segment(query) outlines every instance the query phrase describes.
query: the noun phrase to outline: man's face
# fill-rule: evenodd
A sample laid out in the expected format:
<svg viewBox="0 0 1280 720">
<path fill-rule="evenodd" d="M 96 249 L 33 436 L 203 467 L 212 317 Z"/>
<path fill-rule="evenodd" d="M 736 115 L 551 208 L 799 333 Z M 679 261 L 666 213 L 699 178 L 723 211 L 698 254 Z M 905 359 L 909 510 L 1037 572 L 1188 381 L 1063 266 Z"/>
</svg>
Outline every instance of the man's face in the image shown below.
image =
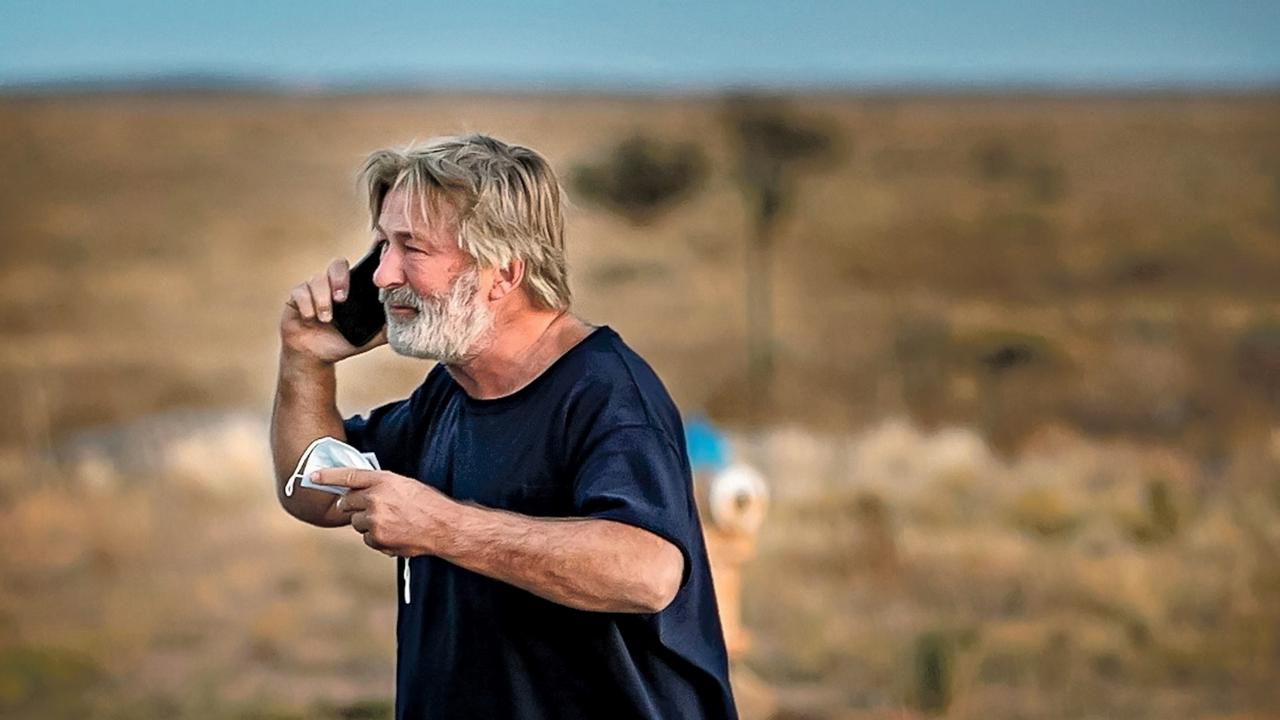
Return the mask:
<svg viewBox="0 0 1280 720">
<path fill-rule="evenodd" d="M 492 313 L 480 290 L 481 274 L 471 257 L 458 246 L 456 239 L 456 215 L 446 202 L 441 205 L 442 216 L 432 216 L 427 224 L 423 222 L 418 198 L 399 188 L 388 193 L 383 202 L 375 233 L 383 248 L 379 265 L 373 276 L 386 312 L 388 344 L 399 354 L 455 365 L 475 355 L 487 341 L 493 326 Z"/>
</svg>

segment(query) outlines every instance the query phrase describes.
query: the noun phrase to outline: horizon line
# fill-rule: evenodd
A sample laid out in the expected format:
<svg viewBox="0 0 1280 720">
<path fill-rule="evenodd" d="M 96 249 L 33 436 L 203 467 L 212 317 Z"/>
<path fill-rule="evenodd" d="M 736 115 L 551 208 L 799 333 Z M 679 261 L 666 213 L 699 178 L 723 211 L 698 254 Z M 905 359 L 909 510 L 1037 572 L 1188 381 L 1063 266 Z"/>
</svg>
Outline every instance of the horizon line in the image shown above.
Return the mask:
<svg viewBox="0 0 1280 720">
<path fill-rule="evenodd" d="M 146 74 L 90 75 L 0 82 L 0 96 L 30 95 L 151 93 L 158 94 L 216 94 L 225 93 L 334 96 L 441 93 L 531 95 L 671 95 L 686 96 L 748 94 L 860 94 L 999 95 L 1076 94 L 1093 95 L 1132 94 L 1270 94 L 1280 92 L 1280 77 L 1205 81 L 1173 78 L 1157 79 L 1075 80 L 1059 79 L 939 80 L 913 79 L 856 81 L 738 82 L 668 82 L 632 79 L 608 79 L 590 76 L 531 79 L 492 76 L 469 79 L 439 77 L 429 80 L 407 77 L 319 80 L 292 79 L 262 74 L 194 71 Z"/>
</svg>

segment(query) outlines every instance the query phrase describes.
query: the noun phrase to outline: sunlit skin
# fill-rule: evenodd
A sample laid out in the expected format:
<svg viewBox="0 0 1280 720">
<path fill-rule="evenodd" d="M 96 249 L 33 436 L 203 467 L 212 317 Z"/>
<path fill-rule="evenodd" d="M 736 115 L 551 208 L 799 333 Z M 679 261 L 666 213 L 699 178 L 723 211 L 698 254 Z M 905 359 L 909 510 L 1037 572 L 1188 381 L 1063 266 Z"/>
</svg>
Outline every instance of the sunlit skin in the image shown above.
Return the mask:
<svg viewBox="0 0 1280 720">
<path fill-rule="evenodd" d="M 281 490 L 299 455 L 314 438 L 326 435 L 346 439 L 335 401 L 335 363 L 386 343 L 385 330 L 365 347 L 353 348 L 331 325 L 333 304 L 346 297 L 348 265 L 339 258 L 324 272 L 294 288 L 282 314 L 280 377 L 272 421 L 272 448 L 276 463 L 278 496 L 285 509 L 299 519 L 321 526 L 350 525 L 370 547 L 395 556 L 433 555 L 568 606 L 590 611 L 647 613 L 661 610 L 675 597 L 683 570 L 683 558 L 674 544 L 647 531 L 610 520 L 532 517 L 458 502 L 417 480 L 390 472 L 335 469 L 319 471 L 316 481 L 351 488 L 343 497 L 302 488 L 287 498 Z M 482 268 L 476 302 L 487 302 L 495 320 L 490 339 L 466 361 L 445 368 L 469 396 L 484 399 L 506 396 L 527 384 L 594 329 L 570 313 L 538 308 L 523 287 L 524 265 L 518 259 L 505 268 Z M 421 297 L 445 293 L 453 279 L 474 261 L 457 245 L 455 216 L 449 208 L 429 224 L 411 221 L 420 217 L 417 198 L 397 189 L 386 196 L 375 229 L 375 240 L 385 243 L 373 282 L 385 291 L 406 285 Z M 411 318 L 414 309 L 391 307 L 388 312 Z"/>
<path fill-rule="evenodd" d="M 441 294 L 447 290 L 450 280 L 473 263 L 470 257 L 455 241 L 456 221 L 452 206 L 442 204 L 443 217 L 429 225 L 420 221 L 414 202 L 413 217 L 405 214 L 410 211 L 408 193 L 402 190 L 388 192 L 375 228 L 375 241 L 382 244 L 381 260 L 374 275 L 374 284 L 381 289 L 388 290 L 407 285 L 418 295 L 423 297 Z M 417 314 L 412 307 L 388 306 L 388 312 L 395 315 L 410 316 Z M 481 269 L 482 288 L 492 284 L 495 272 L 491 269 Z M 490 302 L 503 299 L 490 294 Z M 417 217 L 419 222 L 410 222 Z"/>
</svg>

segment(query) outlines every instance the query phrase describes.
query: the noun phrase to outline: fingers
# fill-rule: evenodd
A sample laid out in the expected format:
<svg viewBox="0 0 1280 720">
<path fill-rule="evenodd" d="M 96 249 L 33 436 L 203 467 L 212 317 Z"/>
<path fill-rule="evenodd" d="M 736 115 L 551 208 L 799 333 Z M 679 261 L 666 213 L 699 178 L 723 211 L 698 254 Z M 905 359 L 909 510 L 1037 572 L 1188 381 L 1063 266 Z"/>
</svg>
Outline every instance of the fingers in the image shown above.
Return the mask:
<svg viewBox="0 0 1280 720">
<path fill-rule="evenodd" d="M 369 518 L 369 512 L 361 511 L 351 515 L 351 525 L 354 530 L 362 534 L 367 534 L 371 532 L 372 528 L 372 524 Z"/>
<path fill-rule="evenodd" d="M 310 479 L 317 483 L 354 489 L 363 489 L 371 487 L 379 482 L 382 475 L 380 471 L 338 467 L 340 468 L 327 468 L 314 471 L 310 474 Z M 345 500 L 342 506 L 346 507 Z"/>
<path fill-rule="evenodd" d="M 386 546 L 378 542 L 375 538 L 371 522 L 366 512 L 358 512 L 352 515 L 352 527 L 361 534 L 363 542 L 371 548 L 379 551 L 388 556 L 395 557 L 396 553 Z"/>
<path fill-rule="evenodd" d="M 331 322 L 333 315 L 332 310 L 334 302 L 345 300 L 349 291 L 349 273 L 347 261 L 343 258 L 338 258 L 331 262 L 325 273 L 315 275 L 308 281 L 295 286 L 291 292 L 287 304 L 297 309 L 302 319 L 306 321 L 318 320 L 325 323 Z"/>
<path fill-rule="evenodd" d="M 327 277 L 334 301 L 341 302 L 346 299 L 349 288 L 349 268 L 348 261 L 344 258 L 337 258 L 331 262 L 327 270 Z"/>
<path fill-rule="evenodd" d="M 388 548 L 377 543 L 372 537 L 372 533 L 364 533 L 362 536 L 364 542 L 367 546 L 380 552 L 390 557 L 397 557 L 396 553 Z"/>
<path fill-rule="evenodd" d="M 308 285 L 315 310 L 316 318 L 323 322 L 329 322 L 332 318 L 332 294 L 328 274 L 318 274 L 312 278 Z"/>
<path fill-rule="evenodd" d="M 311 294 L 306 284 L 295 286 L 291 292 L 289 302 L 293 307 L 297 308 L 300 315 L 304 320 L 310 320 L 315 318 L 315 310 L 311 298 Z"/>
<path fill-rule="evenodd" d="M 335 504 L 340 511 L 351 513 L 370 510 L 371 504 L 371 500 L 366 491 L 353 490 L 338 498 Z"/>
</svg>

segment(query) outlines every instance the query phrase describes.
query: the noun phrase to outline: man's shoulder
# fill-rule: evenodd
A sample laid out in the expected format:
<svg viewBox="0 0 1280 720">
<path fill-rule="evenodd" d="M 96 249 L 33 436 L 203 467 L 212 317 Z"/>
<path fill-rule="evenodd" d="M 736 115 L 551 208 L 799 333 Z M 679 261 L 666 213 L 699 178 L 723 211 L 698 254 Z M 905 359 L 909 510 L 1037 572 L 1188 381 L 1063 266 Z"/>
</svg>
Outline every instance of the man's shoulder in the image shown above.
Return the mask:
<svg viewBox="0 0 1280 720">
<path fill-rule="evenodd" d="M 580 352 L 571 353 L 561 371 L 572 379 L 571 404 L 574 415 L 588 419 L 591 425 L 647 424 L 671 433 L 673 422 L 678 422 L 678 411 L 672 398 L 653 367 L 613 329 L 606 324 L 593 332 L 579 347 Z"/>
<path fill-rule="evenodd" d="M 605 325 L 600 327 L 581 343 L 580 352 L 573 353 L 567 369 L 586 385 L 614 391 L 632 390 L 645 395 L 666 395 L 666 390 L 651 365 L 637 352 L 611 327 Z"/>
</svg>

